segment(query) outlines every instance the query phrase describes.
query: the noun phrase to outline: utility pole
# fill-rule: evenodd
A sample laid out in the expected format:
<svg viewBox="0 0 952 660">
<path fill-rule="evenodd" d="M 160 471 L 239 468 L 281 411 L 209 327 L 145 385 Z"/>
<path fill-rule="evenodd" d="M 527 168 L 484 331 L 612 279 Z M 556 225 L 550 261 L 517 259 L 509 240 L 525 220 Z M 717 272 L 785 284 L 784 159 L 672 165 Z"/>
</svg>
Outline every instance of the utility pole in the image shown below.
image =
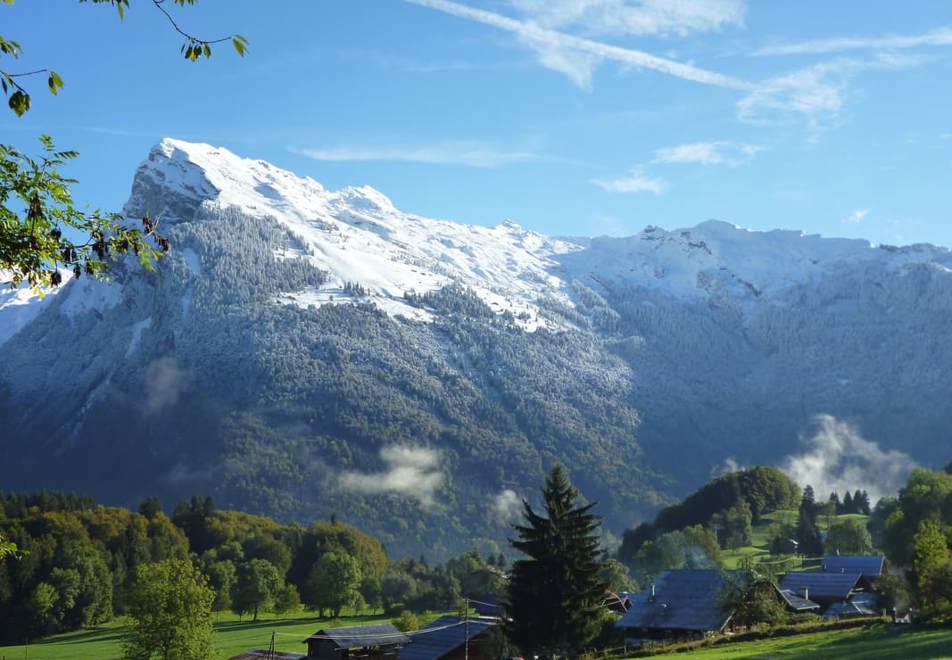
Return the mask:
<svg viewBox="0 0 952 660">
<path fill-rule="evenodd" d="M 465 597 L 464 604 L 464 660 L 469 660 L 469 641 L 468 630 L 469 608 L 469 599 Z"/>
<path fill-rule="evenodd" d="M 273 630 L 269 650 L 269 660 L 274 660 L 275 656 L 275 633 Z"/>
</svg>

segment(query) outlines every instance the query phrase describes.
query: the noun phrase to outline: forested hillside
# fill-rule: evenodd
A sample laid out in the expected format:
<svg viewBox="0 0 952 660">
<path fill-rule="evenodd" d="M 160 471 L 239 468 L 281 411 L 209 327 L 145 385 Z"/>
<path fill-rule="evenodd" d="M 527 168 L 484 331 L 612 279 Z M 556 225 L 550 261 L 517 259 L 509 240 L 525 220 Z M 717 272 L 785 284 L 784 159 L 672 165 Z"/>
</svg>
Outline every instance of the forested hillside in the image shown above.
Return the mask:
<svg viewBox="0 0 952 660">
<path fill-rule="evenodd" d="M 168 505 L 193 492 L 210 492 L 221 505 L 298 521 L 339 515 L 375 533 L 395 554 L 443 557 L 472 546 L 498 552 L 514 509 L 553 463 L 569 464 L 580 490 L 599 502 L 610 533 L 633 527 L 703 482 L 729 459 L 776 465 L 801 449 L 821 413 L 850 422 L 857 435 L 909 456 L 880 454 L 897 467 L 886 487 L 896 486 L 914 462 L 937 465 L 948 426 L 950 344 L 941 339 L 952 318 L 952 256 L 934 246 L 873 247 L 863 241 L 824 239 L 795 232 L 748 232 L 719 221 L 672 233 L 653 228 L 625 239 L 552 239 L 505 222 L 495 227 L 469 226 L 402 213 L 383 194 L 365 187 L 329 192 L 316 182 L 212 147 L 165 140 L 154 148 L 136 175 L 126 214 L 154 214 L 174 248 L 153 273 L 118 261 L 106 281 L 66 274 L 64 285 L 42 298 L 6 291 L 0 297 L 0 477 L 10 489 L 75 489 L 127 507 L 155 493 Z"/>
</svg>

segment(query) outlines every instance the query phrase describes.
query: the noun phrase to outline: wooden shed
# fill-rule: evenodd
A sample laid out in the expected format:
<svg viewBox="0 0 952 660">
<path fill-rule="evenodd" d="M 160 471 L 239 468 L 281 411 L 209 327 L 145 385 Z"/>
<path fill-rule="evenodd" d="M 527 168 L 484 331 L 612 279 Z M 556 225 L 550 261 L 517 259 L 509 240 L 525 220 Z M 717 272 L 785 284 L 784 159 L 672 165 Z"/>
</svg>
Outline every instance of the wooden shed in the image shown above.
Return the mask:
<svg viewBox="0 0 952 660">
<path fill-rule="evenodd" d="M 400 648 L 411 641 L 407 636 L 390 623 L 370 625 L 320 629 L 305 640 L 308 648 L 307 658 L 316 658 L 320 660 L 397 660 Z"/>
</svg>

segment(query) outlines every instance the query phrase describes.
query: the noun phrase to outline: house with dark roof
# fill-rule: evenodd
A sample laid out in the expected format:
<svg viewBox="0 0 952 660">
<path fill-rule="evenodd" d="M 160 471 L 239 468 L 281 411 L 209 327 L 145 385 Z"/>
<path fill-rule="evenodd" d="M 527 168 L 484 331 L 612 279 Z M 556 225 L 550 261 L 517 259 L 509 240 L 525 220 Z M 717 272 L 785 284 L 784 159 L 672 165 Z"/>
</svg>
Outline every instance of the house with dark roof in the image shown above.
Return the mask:
<svg viewBox="0 0 952 660">
<path fill-rule="evenodd" d="M 390 623 L 369 625 L 320 629 L 304 641 L 308 648 L 307 658 L 316 658 L 323 660 L 397 660 L 399 649 L 410 642 L 410 638 Z"/>
<path fill-rule="evenodd" d="M 746 579 L 746 573 L 741 571 L 697 570 L 681 569 L 664 571 L 659 574 L 649 589 L 629 596 L 631 607 L 616 625 L 632 638 L 699 637 L 708 634 L 722 631 L 728 626 L 732 613 L 722 607 L 722 594 L 729 578 Z"/>
<path fill-rule="evenodd" d="M 795 613 L 805 613 L 816 612 L 822 607 L 817 603 L 803 597 L 788 589 L 783 589 L 778 587 L 778 592 L 783 600 L 788 610 Z"/>
<path fill-rule="evenodd" d="M 471 660 L 492 660 L 498 655 L 493 647 L 491 633 L 499 627 L 499 619 L 492 617 L 481 617 L 465 619 L 457 616 L 442 616 L 420 630 L 410 635 L 410 643 L 402 647 L 399 652 L 399 660 L 462 660 L 468 656 Z"/>
<path fill-rule="evenodd" d="M 868 579 L 878 578 L 883 574 L 885 561 L 883 556 L 869 555 L 845 555 L 835 554 L 824 557 L 821 563 L 822 571 L 828 573 L 857 573 Z"/>
<path fill-rule="evenodd" d="M 789 591 L 796 595 L 824 606 L 839 602 L 847 602 L 857 593 L 861 591 L 867 586 L 861 574 L 857 573 L 830 573 L 819 571 L 793 571 L 785 574 L 780 581 L 780 589 Z"/>
</svg>

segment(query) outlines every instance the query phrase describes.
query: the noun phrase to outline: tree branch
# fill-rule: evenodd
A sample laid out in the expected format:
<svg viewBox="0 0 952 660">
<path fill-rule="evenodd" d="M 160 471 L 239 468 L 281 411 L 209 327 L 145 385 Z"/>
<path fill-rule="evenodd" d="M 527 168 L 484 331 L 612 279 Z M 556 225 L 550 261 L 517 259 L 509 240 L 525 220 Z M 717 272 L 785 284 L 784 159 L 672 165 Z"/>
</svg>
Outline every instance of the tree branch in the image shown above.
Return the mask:
<svg viewBox="0 0 952 660">
<path fill-rule="evenodd" d="M 165 0 L 152 0 L 153 4 L 164 14 L 174 30 L 191 42 L 206 45 L 221 43 L 231 40 L 234 36 L 228 36 L 213 40 L 206 40 L 198 38 L 182 29 L 177 23 L 169 12 L 162 5 Z"/>
</svg>

